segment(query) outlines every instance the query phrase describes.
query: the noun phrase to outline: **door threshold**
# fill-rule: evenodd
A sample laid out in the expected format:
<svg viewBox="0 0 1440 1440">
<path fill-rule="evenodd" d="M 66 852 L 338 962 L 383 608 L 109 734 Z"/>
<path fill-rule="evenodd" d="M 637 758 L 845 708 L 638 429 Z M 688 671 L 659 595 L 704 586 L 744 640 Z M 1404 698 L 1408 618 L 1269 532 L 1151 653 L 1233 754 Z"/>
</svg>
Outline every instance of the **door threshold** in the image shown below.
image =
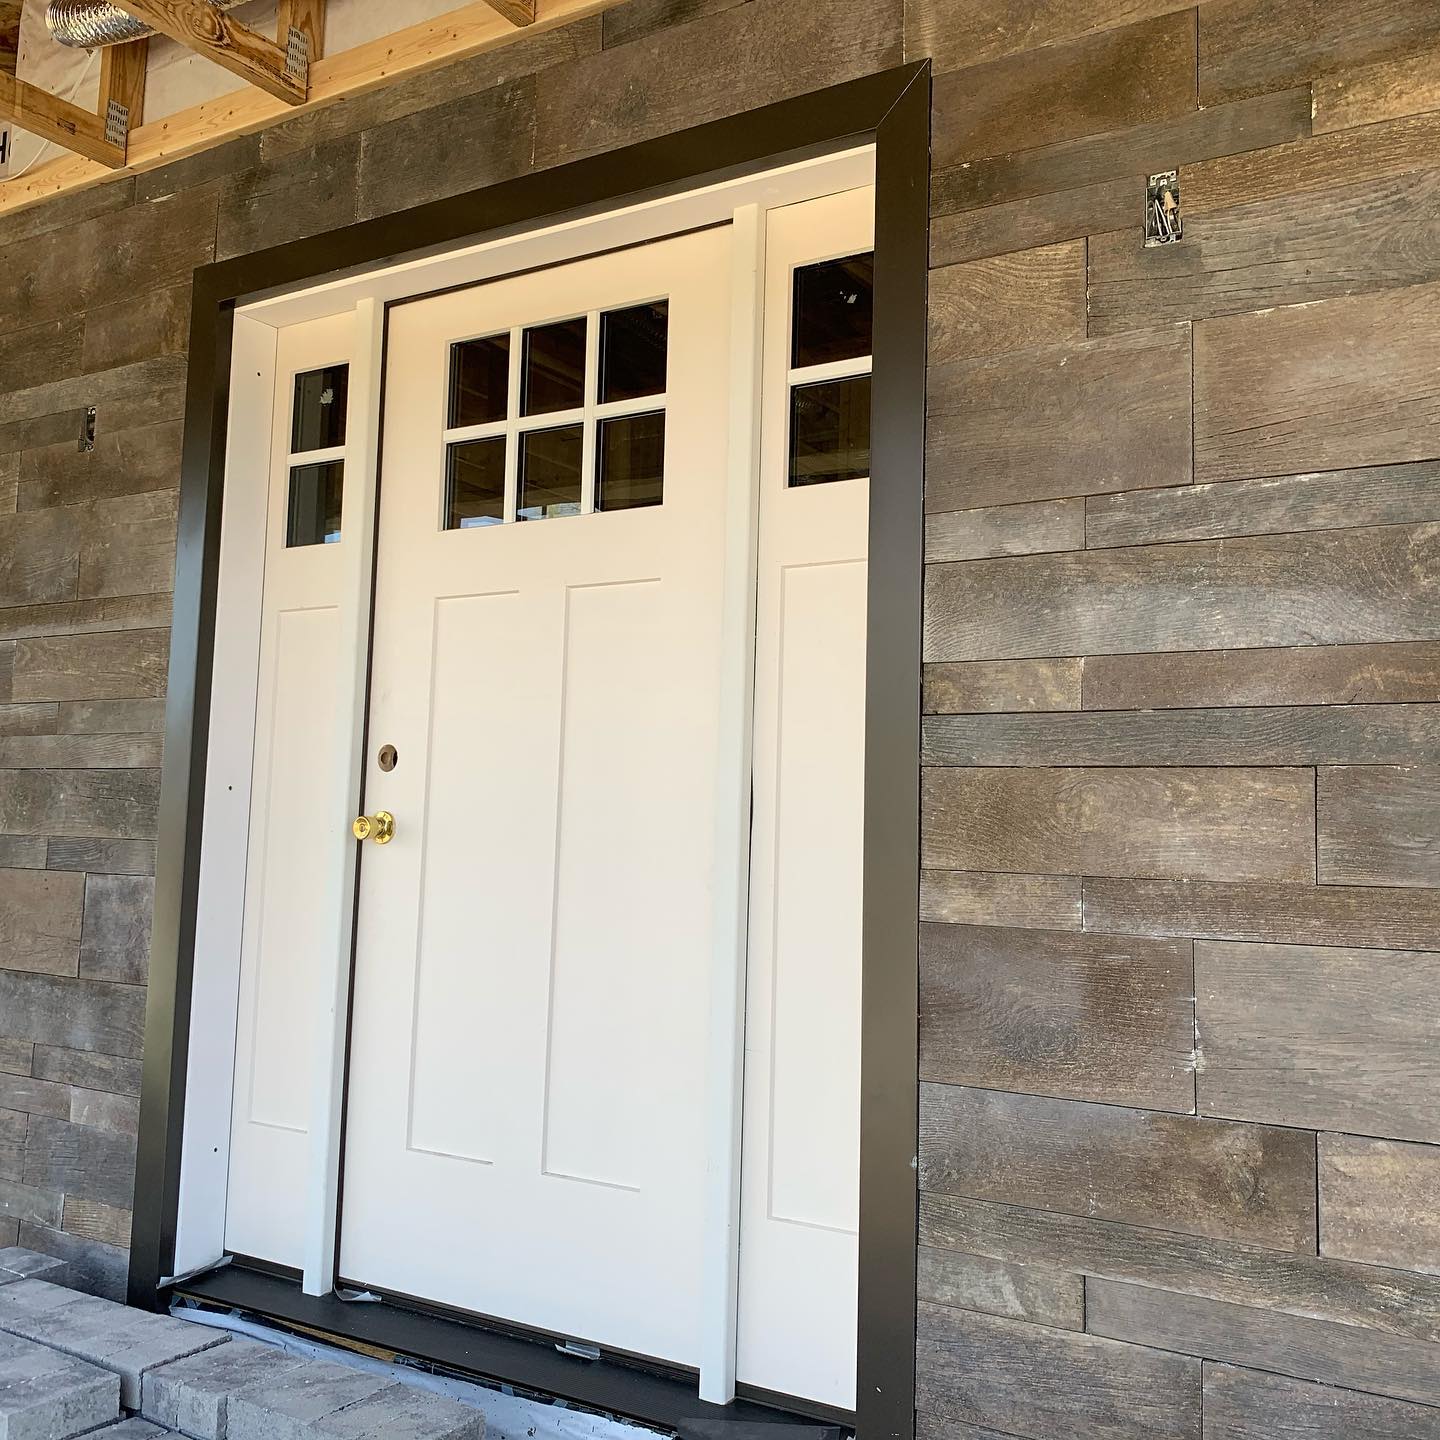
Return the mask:
<svg viewBox="0 0 1440 1440">
<path fill-rule="evenodd" d="M 291 1328 L 343 1348 L 371 1353 L 385 1352 L 430 1364 L 441 1372 L 524 1391 L 535 1398 L 563 1402 L 657 1428 L 687 1440 L 841 1440 L 849 1427 L 755 1401 L 739 1398 L 724 1407 L 699 1400 L 694 1383 L 608 1358 L 588 1359 L 561 1353 L 554 1344 L 490 1330 L 479 1323 L 411 1308 L 391 1300 L 361 1303 L 305 1295 L 297 1279 L 258 1270 L 239 1261 L 176 1286 L 174 1295 L 208 1307 L 240 1311 L 269 1323 Z"/>
</svg>

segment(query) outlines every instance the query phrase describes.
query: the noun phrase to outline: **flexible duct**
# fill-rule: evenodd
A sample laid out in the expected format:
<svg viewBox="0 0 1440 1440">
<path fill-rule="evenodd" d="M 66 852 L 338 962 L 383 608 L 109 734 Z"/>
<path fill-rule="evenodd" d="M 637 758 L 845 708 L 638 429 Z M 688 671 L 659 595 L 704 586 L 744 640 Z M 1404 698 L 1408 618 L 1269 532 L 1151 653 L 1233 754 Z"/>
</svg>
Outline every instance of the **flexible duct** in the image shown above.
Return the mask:
<svg viewBox="0 0 1440 1440">
<path fill-rule="evenodd" d="M 52 37 L 61 44 L 78 48 L 106 47 L 139 39 L 154 34 L 153 27 L 137 19 L 109 0 L 49 0 L 46 12 L 46 25 Z M 218 10 L 232 9 L 241 0 L 210 0 Z"/>
</svg>

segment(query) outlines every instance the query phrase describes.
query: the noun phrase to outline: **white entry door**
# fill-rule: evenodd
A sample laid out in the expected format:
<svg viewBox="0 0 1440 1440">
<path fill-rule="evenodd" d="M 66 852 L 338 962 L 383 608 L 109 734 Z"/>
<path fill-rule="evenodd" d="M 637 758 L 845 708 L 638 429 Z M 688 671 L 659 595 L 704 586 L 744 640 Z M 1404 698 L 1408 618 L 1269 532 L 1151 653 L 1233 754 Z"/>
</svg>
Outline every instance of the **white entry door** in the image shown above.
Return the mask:
<svg viewBox="0 0 1440 1440">
<path fill-rule="evenodd" d="M 712 965 L 724 523 L 728 464 L 731 227 L 723 226 L 403 305 L 390 312 L 380 478 L 372 682 L 364 788 L 366 811 L 394 815 L 394 842 L 362 846 L 340 1260 L 346 1279 L 687 1366 L 698 1363 L 706 1186 L 706 1095 Z"/>
</svg>

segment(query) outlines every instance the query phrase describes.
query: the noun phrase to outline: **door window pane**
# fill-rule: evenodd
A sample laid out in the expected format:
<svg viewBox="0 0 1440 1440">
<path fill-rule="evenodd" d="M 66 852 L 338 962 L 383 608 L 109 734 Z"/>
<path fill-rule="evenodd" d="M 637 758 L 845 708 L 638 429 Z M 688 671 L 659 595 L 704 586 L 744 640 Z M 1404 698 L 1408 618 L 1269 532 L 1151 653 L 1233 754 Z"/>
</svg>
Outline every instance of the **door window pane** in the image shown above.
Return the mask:
<svg viewBox="0 0 1440 1440">
<path fill-rule="evenodd" d="M 663 393 L 666 387 L 666 370 L 668 343 L 668 301 L 660 301 L 608 313 L 602 316 L 600 400 L 607 403 Z"/>
<path fill-rule="evenodd" d="M 500 421 L 506 419 L 508 402 L 510 335 L 505 334 L 457 343 L 451 346 L 451 383 L 449 427 L 457 428 Z"/>
<path fill-rule="evenodd" d="M 599 443 L 600 470 L 597 479 L 596 509 L 604 512 L 662 504 L 665 419 L 664 411 L 607 420 L 601 423 Z"/>
<path fill-rule="evenodd" d="M 583 444 L 583 427 L 577 424 L 553 429 L 529 432 L 521 437 L 517 520 L 530 520 L 579 514 L 581 501 L 581 475 Z"/>
<path fill-rule="evenodd" d="M 344 462 L 338 461 L 296 466 L 290 470 L 287 535 L 286 546 L 295 547 L 338 542 L 341 537 Z"/>
<path fill-rule="evenodd" d="M 291 453 L 303 453 L 342 446 L 345 442 L 348 380 L 348 365 L 337 365 L 299 374 L 295 378 Z"/>
<path fill-rule="evenodd" d="M 865 357 L 872 353 L 873 307 L 873 253 L 801 267 L 795 270 L 792 369 Z"/>
<path fill-rule="evenodd" d="M 795 487 L 868 477 L 870 466 L 871 379 L 870 375 L 793 387 L 791 401 L 791 440 L 789 485 Z"/>
<path fill-rule="evenodd" d="M 502 437 L 451 444 L 448 448 L 447 478 L 446 529 L 455 529 L 502 523 L 504 518 L 506 440 Z"/>
<path fill-rule="evenodd" d="M 528 416 L 581 407 L 584 402 L 587 321 L 584 316 L 576 319 L 529 329 L 524 332 L 523 392 L 521 413 Z"/>
</svg>

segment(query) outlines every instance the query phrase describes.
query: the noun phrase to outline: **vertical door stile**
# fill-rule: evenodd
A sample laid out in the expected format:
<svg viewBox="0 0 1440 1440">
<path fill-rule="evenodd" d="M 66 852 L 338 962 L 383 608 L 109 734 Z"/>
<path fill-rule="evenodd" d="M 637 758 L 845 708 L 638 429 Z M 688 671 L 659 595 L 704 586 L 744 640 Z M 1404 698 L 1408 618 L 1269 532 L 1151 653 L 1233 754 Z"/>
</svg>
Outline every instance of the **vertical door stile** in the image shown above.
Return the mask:
<svg viewBox="0 0 1440 1440">
<path fill-rule="evenodd" d="M 372 297 L 357 303 L 350 393 L 352 474 L 360 483 L 347 486 L 342 529 L 350 543 L 344 545 L 336 720 L 335 793 L 345 797 L 345 810 L 334 815 L 335 826 L 343 828 L 360 809 L 364 761 L 363 749 L 368 692 L 370 603 L 373 571 L 385 306 Z M 303 1253 L 303 1288 L 306 1295 L 326 1295 L 334 1288 L 338 1213 L 340 1156 L 358 846 L 340 845 L 323 902 L 337 913 L 334 950 L 319 981 Z"/>
<path fill-rule="evenodd" d="M 726 505 L 716 812 L 715 913 L 709 1068 L 710 1106 L 705 1122 L 710 1159 L 701 1296 L 700 1399 L 726 1405 L 735 1397 L 738 1308 L 740 1177 L 742 1135 L 746 956 L 748 929 L 752 751 L 760 456 L 760 425 L 766 225 L 761 207 L 750 204 L 734 212 L 732 257 L 733 293 L 730 370 L 730 450 Z"/>
</svg>

